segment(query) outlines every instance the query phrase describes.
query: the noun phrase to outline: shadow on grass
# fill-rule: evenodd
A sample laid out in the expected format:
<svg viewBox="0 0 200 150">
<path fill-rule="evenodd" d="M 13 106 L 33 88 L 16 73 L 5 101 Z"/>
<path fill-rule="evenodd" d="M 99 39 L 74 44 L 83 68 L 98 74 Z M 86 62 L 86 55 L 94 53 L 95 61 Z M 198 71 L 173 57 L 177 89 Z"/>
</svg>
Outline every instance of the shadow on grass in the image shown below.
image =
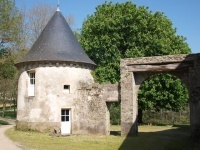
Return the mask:
<svg viewBox="0 0 200 150">
<path fill-rule="evenodd" d="M 121 131 L 110 131 L 110 135 L 117 136 L 121 136 Z"/>
<path fill-rule="evenodd" d="M 200 140 L 193 140 L 190 136 L 190 130 L 189 125 L 175 125 L 170 128 L 165 130 L 159 131 L 143 132 L 139 132 L 138 136 L 127 136 L 121 145 L 119 149 L 120 150 L 199 150 L 200 148 Z M 162 127 L 161 125 L 160 128 Z"/>
</svg>

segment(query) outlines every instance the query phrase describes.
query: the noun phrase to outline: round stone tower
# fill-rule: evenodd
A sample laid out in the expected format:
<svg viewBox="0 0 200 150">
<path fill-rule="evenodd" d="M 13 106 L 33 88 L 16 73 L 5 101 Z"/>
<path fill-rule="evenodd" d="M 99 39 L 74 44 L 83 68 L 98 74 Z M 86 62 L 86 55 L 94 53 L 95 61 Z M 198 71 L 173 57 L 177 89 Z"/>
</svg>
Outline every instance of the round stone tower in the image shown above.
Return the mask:
<svg viewBox="0 0 200 150">
<path fill-rule="evenodd" d="M 57 10 L 44 29 L 30 50 L 21 61 L 15 64 L 19 71 L 18 91 L 17 112 L 17 129 L 26 129 L 42 131 L 59 128 L 62 134 L 70 134 L 74 131 L 72 126 L 77 126 L 77 118 L 78 114 L 74 110 L 75 104 L 73 100 L 77 96 L 76 92 L 80 84 L 91 85 L 94 81 L 91 72 L 95 66 L 95 64 L 86 54 L 71 30 L 65 19 L 59 10 Z"/>
</svg>

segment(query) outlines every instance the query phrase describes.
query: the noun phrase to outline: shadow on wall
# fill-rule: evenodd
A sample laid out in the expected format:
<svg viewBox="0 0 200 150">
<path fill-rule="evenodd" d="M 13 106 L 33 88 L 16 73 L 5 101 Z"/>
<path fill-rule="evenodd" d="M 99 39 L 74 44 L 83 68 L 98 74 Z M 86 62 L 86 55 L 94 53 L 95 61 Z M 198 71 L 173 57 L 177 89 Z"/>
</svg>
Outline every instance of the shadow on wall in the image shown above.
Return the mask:
<svg viewBox="0 0 200 150">
<path fill-rule="evenodd" d="M 190 129 L 189 125 L 182 125 L 178 126 L 164 126 L 141 126 L 139 127 L 139 131 L 141 130 L 138 135 L 139 136 L 127 136 L 122 144 L 119 148 L 119 150 L 199 150 L 200 148 L 200 140 L 192 140 L 191 136 L 190 135 Z M 120 136 L 120 131 L 118 132 L 116 131 L 112 132 L 111 130 L 111 134 L 116 136 Z"/>
</svg>

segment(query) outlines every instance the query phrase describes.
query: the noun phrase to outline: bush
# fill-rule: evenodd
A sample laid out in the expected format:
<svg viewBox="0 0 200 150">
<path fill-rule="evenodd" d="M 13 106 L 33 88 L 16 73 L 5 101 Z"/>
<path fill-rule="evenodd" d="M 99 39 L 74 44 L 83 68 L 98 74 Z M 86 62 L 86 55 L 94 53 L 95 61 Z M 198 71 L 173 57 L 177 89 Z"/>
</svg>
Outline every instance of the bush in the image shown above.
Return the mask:
<svg viewBox="0 0 200 150">
<path fill-rule="evenodd" d="M 120 108 L 121 110 L 120 103 L 112 103 L 110 106 L 110 123 L 113 125 L 120 125 L 121 118 L 120 113 L 121 115 L 121 111 Z"/>
<path fill-rule="evenodd" d="M 189 106 L 186 106 L 184 110 L 177 112 L 166 110 L 164 109 L 158 112 L 152 111 L 153 110 L 149 111 L 143 111 L 143 119 L 144 123 L 162 124 L 189 124 L 190 122 L 190 113 Z"/>
<path fill-rule="evenodd" d="M 8 125 L 9 123 L 5 121 L 0 120 L 0 125 Z"/>
</svg>

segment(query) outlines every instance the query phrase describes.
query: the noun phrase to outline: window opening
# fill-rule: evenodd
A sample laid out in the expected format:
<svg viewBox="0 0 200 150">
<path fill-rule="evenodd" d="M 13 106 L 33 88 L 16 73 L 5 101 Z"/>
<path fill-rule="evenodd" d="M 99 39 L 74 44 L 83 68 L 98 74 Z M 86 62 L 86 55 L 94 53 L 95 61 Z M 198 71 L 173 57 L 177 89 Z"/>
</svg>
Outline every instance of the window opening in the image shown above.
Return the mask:
<svg viewBox="0 0 200 150">
<path fill-rule="evenodd" d="M 70 85 L 64 85 L 63 89 L 64 87 L 64 92 L 66 93 L 70 93 Z"/>
<path fill-rule="evenodd" d="M 35 73 L 33 72 L 31 73 L 29 73 L 30 81 L 30 83 L 31 85 L 35 85 Z"/>
<path fill-rule="evenodd" d="M 68 122 L 69 120 L 69 110 L 66 109 L 62 109 L 61 112 L 61 121 L 64 122 Z"/>
<path fill-rule="evenodd" d="M 27 73 L 29 74 L 29 79 L 28 92 L 28 96 L 34 96 L 35 94 L 35 72 L 31 72 Z"/>
</svg>

